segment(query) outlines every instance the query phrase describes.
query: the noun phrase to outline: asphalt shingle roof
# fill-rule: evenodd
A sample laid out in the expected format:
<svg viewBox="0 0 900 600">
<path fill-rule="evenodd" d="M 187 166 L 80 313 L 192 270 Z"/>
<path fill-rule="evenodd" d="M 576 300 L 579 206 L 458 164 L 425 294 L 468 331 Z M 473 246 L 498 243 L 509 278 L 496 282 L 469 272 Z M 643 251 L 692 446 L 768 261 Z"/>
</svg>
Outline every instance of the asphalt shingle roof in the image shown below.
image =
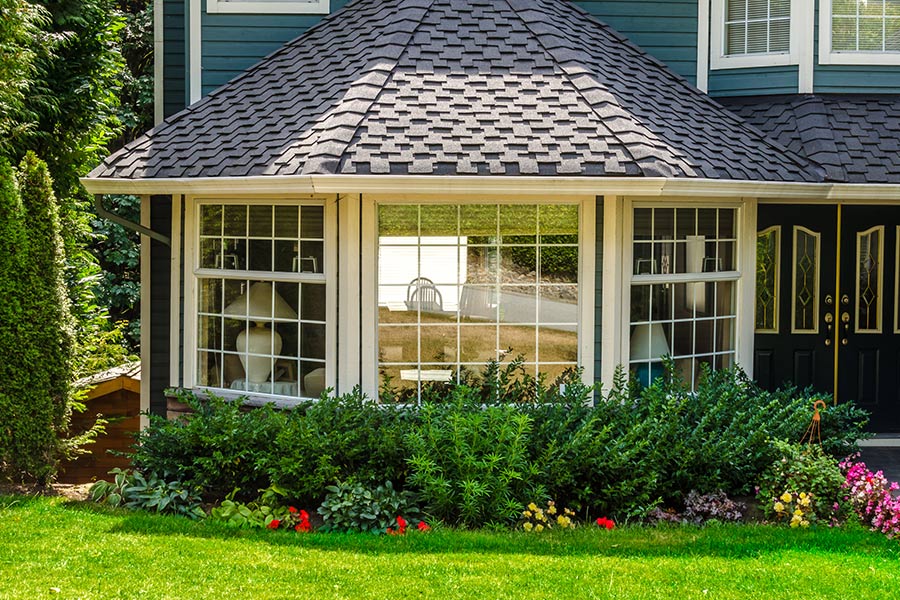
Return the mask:
<svg viewBox="0 0 900 600">
<path fill-rule="evenodd" d="M 646 176 L 772 181 L 822 181 L 823 169 L 766 138 L 618 34 L 566 0 L 356 0 L 241 75 L 109 157 L 89 177 L 153 178 L 331 174 Z"/>
<path fill-rule="evenodd" d="M 794 152 L 806 156 L 826 169 L 829 180 L 851 183 L 900 183 L 900 96 L 850 96 L 805 95 L 801 96 L 722 99 L 728 108 Z"/>
</svg>

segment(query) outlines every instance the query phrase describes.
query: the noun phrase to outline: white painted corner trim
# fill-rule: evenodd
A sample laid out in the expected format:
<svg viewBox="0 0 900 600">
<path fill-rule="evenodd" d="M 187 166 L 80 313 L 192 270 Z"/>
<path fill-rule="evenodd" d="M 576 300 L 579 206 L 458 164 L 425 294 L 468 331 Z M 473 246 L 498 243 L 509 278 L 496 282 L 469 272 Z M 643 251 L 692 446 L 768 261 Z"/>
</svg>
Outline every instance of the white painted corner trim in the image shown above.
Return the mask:
<svg viewBox="0 0 900 600">
<path fill-rule="evenodd" d="M 188 104 L 192 104 L 202 98 L 202 51 L 201 0 L 189 0 L 189 42 L 188 46 L 189 58 L 188 62 L 189 68 L 189 77 Z"/>
<path fill-rule="evenodd" d="M 710 40 L 710 0 L 698 0 L 698 28 L 697 51 L 697 64 L 696 87 L 705 93 L 708 92 L 709 68 Z"/>
<path fill-rule="evenodd" d="M 753 197 L 763 199 L 816 202 L 839 201 L 896 201 L 900 196 L 900 184 L 795 183 L 692 178 L 673 179 L 656 177 L 570 177 L 363 175 L 297 175 L 293 176 L 272 176 L 148 179 L 98 178 L 85 177 L 79 180 L 90 194 L 212 194 L 217 196 L 307 194 L 389 194 L 395 197 L 400 193 L 407 195 L 425 194 L 482 196 L 488 194 L 497 196 L 596 195 L 611 196 L 736 197 Z"/>
</svg>

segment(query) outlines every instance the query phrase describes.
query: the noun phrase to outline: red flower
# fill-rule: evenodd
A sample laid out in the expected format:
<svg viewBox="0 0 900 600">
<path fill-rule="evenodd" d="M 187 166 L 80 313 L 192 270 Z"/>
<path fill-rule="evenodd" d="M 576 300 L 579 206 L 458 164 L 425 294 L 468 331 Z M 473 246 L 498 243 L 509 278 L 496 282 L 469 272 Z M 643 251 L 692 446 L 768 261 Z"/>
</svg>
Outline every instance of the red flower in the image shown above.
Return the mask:
<svg viewBox="0 0 900 600">
<path fill-rule="evenodd" d="M 299 516 L 302 522 L 303 521 L 308 521 L 309 517 L 309 515 L 307 511 L 301 509 L 299 512 Z"/>
<path fill-rule="evenodd" d="M 401 516 L 398 516 L 396 520 L 398 526 L 399 532 L 401 535 L 405 533 L 408 524 L 406 520 Z"/>
<path fill-rule="evenodd" d="M 277 519 L 272 519 L 274 520 L 270 521 L 267 527 L 274 530 L 279 528 L 281 521 Z"/>
<path fill-rule="evenodd" d="M 298 512 L 296 508 L 292 506 L 289 507 L 289 512 L 292 513 L 296 513 Z"/>
<path fill-rule="evenodd" d="M 426 522 L 422 521 L 420 521 L 417 526 L 418 530 L 422 532 L 426 532 L 431 530 L 431 528 Z"/>
<path fill-rule="evenodd" d="M 307 521 L 302 521 L 302 522 L 296 525 L 295 527 L 295 531 L 300 532 L 309 532 L 310 530 L 310 523 Z"/>
<path fill-rule="evenodd" d="M 608 530 L 614 529 L 615 525 L 614 521 L 605 517 L 601 517 L 596 520 L 596 524 L 600 527 L 606 528 Z"/>
</svg>

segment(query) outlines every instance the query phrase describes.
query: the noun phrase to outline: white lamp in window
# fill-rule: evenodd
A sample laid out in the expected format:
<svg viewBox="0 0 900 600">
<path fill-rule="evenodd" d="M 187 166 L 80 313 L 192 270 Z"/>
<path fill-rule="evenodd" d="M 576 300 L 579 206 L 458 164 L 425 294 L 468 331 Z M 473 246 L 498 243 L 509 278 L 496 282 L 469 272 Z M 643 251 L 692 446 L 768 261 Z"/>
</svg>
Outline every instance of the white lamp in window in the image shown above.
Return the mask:
<svg viewBox="0 0 900 600">
<path fill-rule="evenodd" d="M 225 308 L 224 313 L 229 316 L 248 318 L 256 323 L 253 327 L 249 327 L 238 335 L 236 345 L 249 384 L 259 384 L 267 381 L 272 369 L 272 356 L 280 354 L 282 346 L 282 338 L 277 332 L 265 326 L 266 321 L 273 319 L 296 319 L 298 315 L 291 307 L 274 289 L 271 283 L 257 282 L 250 286 L 249 290 L 240 296 Z"/>
<path fill-rule="evenodd" d="M 645 323 L 636 325 L 630 341 L 630 360 L 637 363 L 634 369 L 635 373 L 642 385 L 648 386 L 658 377 L 663 375 L 662 357 L 670 354 L 663 327 L 661 323 Z"/>
</svg>

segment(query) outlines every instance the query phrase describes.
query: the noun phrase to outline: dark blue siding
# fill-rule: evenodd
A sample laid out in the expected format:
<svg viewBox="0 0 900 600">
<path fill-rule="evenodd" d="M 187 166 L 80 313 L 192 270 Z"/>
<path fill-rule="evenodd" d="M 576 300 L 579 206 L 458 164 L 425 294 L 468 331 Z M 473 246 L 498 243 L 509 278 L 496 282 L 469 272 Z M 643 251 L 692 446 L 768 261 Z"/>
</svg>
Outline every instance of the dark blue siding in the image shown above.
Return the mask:
<svg viewBox="0 0 900 600">
<path fill-rule="evenodd" d="M 182 110 L 187 105 L 187 83 L 188 77 L 186 55 L 186 31 L 185 8 L 187 0 L 164 0 L 163 7 L 163 42 L 164 46 L 163 53 L 164 72 L 163 81 L 163 115 L 167 117 Z"/>
<path fill-rule="evenodd" d="M 141 325 L 150 327 L 150 372 L 142 375 L 149 378 L 151 413 L 165 416 L 166 412 L 166 400 L 163 392 L 169 387 L 170 352 L 171 286 L 171 248 L 151 239 L 149 272 L 151 280 L 149 296 L 150 306 L 150 323 Z M 171 235 L 172 211 L 172 200 L 170 196 L 152 196 L 150 202 L 150 216 L 151 228 L 166 235 Z M 172 244 L 180 241 L 173 239 Z M 146 264 L 141 268 L 149 268 Z"/>
</svg>

